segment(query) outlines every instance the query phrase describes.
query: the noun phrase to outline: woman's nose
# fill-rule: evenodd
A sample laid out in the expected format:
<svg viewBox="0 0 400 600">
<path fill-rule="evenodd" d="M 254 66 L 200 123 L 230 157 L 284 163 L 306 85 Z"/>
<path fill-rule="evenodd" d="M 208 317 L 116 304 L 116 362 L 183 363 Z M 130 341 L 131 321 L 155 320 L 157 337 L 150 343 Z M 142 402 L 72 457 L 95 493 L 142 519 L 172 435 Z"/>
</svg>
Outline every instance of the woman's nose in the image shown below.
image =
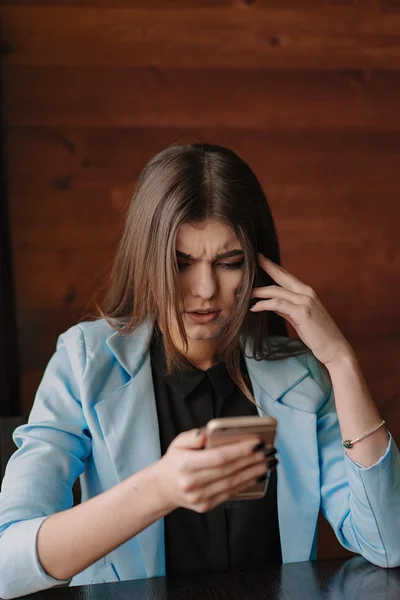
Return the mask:
<svg viewBox="0 0 400 600">
<path fill-rule="evenodd" d="M 191 288 L 193 296 L 200 297 L 206 299 L 213 297 L 216 293 L 218 288 L 218 284 L 217 279 L 215 275 L 212 270 L 206 269 L 201 269 L 194 275 Z"/>
</svg>

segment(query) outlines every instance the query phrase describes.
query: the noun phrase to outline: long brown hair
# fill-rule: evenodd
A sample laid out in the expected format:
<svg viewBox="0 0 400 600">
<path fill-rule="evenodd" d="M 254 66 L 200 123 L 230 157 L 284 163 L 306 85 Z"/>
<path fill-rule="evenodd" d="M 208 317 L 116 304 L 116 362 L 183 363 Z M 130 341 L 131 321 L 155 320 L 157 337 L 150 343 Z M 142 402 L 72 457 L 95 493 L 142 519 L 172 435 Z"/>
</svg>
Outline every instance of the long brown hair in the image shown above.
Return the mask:
<svg viewBox="0 0 400 600">
<path fill-rule="evenodd" d="M 278 360 L 310 351 L 300 340 L 289 339 L 285 320 L 274 312 L 252 313 L 248 311 L 251 288 L 274 283 L 258 264 L 257 253 L 261 253 L 280 265 L 280 253 L 276 229 L 266 197 L 256 177 L 248 165 L 232 151 L 221 146 L 196 143 L 169 147 L 155 156 L 144 168 L 138 181 L 128 210 L 125 227 L 113 267 L 109 290 L 102 308 L 98 307 L 99 315 L 122 334 L 130 334 L 141 322 L 149 318 L 158 323 L 163 334 L 168 373 L 175 368 L 184 368 L 186 361 L 173 343 L 169 326 L 174 315 L 187 351 L 187 338 L 179 306 L 180 295 L 179 274 L 176 253 L 176 238 L 178 230 L 183 223 L 213 219 L 227 224 L 233 228 L 242 245 L 244 253 L 243 279 L 237 291 L 237 299 L 228 322 L 219 336 L 217 350 L 218 360 L 224 361 L 231 377 L 251 402 L 256 403 L 243 378 L 240 367 L 240 344 L 257 360 Z"/>
</svg>

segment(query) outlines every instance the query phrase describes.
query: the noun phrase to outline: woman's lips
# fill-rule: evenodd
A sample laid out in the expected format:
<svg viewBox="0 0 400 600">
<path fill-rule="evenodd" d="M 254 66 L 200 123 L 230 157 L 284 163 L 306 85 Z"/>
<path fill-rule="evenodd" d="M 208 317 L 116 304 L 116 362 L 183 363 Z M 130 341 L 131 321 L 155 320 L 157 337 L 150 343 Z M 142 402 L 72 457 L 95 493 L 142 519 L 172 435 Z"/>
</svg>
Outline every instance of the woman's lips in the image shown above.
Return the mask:
<svg viewBox="0 0 400 600">
<path fill-rule="evenodd" d="M 203 314 L 192 312 L 187 314 L 193 321 L 200 324 L 207 323 L 217 318 L 219 314 L 220 311 L 217 311 L 209 313 Z"/>
</svg>

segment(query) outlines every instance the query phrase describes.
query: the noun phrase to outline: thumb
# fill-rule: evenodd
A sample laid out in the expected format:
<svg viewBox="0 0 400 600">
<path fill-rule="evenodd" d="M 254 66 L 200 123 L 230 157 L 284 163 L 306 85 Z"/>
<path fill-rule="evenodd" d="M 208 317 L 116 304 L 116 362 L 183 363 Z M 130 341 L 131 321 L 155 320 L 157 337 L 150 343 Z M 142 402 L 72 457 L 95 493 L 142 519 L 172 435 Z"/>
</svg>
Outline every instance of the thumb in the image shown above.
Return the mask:
<svg viewBox="0 0 400 600">
<path fill-rule="evenodd" d="M 173 443 L 175 447 L 190 449 L 199 449 L 203 447 L 205 443 L 205 427 L 198 429 L 192 429 L 181 433 L 174 439 Z"/>
</svg>

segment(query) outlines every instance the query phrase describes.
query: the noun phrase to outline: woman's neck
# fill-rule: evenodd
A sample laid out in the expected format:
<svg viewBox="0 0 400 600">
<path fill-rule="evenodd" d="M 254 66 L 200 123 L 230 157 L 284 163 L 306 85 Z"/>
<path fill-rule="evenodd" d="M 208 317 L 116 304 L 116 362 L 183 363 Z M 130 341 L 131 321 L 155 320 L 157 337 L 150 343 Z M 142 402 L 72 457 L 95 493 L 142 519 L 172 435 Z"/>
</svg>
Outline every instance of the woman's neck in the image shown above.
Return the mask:
<svg viewBox="0 0 400 600">
<path fill-rule="evenodd" d="M 173 338 L 174 343 L 179 350 L 188 362 L 189 362 L 195 367 L 201 370 L 206 370 L 217 363 L 216 354 L 216 346 L 213 340 L 194 340 L 188 339 L 188 348 L 186 352 L 184 350 L 183 343 Z"/>
<path fill-rule="evenodd" d="M 170 333 L 175 346 L 185 359 L 195 367 L 201 370 L 206 370 L 217 363 L 216 352 L 216 341 L 212 339 L 202 340 L 195 340 L 188 338 L 188 347 L 186 352 L 184 346 L 184 345 L 178 331 L 171 328 Z"/>
</svg>

